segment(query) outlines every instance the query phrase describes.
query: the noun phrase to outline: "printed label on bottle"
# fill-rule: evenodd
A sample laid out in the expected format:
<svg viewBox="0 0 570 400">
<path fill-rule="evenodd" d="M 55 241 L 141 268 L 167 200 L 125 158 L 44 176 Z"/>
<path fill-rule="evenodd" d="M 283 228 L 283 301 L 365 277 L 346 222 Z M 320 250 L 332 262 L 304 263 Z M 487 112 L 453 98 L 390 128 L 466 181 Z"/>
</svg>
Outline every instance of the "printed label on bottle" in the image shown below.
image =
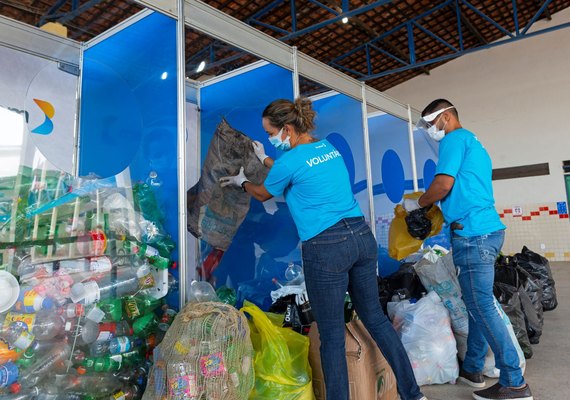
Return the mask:
<svg viewBox="0 0 570 400">
<path fill-rule="evenodd" d="M 117 352 L 119 353 L 123 353 L 129 351 L 131 347 L 131 343 L 128 337 L 120 337 L 116 338 L 118 346 Z"/>
<path fill-rule="evenodd" d="M 103 256 L 104 257 L 100 257 L 92 258 L 90 264 L 90 270 L 96 272 L 106 272 L 111 271 L 112 267 L 112 263 L 109 257 Z"/>
<path fill-rule="evenodd" d="M 156 282 L 152 273 L 149 273 L 139 278 L 139 287 L 142 289 L 146 289 L 154 287 Z"/>
<path fill-rule="evenodd" d="M 27 330 L 31 330 L 35 324 L 36 314 L 26 314 L 14 313 L 8 312 L 6 315 L 3 325 L 4 330 L 8 328 L 8 326 L 14 322 L 20 322 L 26 325 Z"/>
<path fill-rule="evenodd" d="M 111 332 L 107 331 L 101 331 L 98 336 L 96 340 L 97 341 L 106 341 L 110 340 L 113 336 Z"/>
<path fill-rule="evenodd" d="M 128 298 L 125 302 L 125 306 L 126 312 L 128 317 L 132 319 L 137 317 L 141 315 L 141 313 L 138 307 L 136 300 L 133 298 Z"/>
<path fill-rule="evenodd" d="M 6 387 L 10 385 L 15 382 L 18 377 L 18 368 L 11 362 L 5 363 L 7 364 L 0 365 L 0 388 Z"/>
<path fill-rule="evenodd" d="M 147 245 L 144 256 L 145 255 L 147 257 L 158 256 L 159 254 L 158 250 L 151 246 Z"/>
<path fill-rule="evenodd" d="M 91 304 L 96 302 L 99 301 L 100 297 L 100 291 L 97 282 L 93 281 L 89 281 L 82 284 L 84 285 L 85 295 L 83 300 L 84 304 Z"/>
<path fill-rule="evenodd" d="M 125 396 L 124 392 L 120 391 L 119 392 L 114 394 L 113 397 L 116 400 L 125 400 L 126 397 Z"/>
<path fill-rule="evenodd" d="M 23 331 L 18 338 L 14 341 L 13 346 L 16 347 L 21 350 L 25 350 L 31 345 L 35 338 L 35 336 L 27 331 Z"/>
</svg>

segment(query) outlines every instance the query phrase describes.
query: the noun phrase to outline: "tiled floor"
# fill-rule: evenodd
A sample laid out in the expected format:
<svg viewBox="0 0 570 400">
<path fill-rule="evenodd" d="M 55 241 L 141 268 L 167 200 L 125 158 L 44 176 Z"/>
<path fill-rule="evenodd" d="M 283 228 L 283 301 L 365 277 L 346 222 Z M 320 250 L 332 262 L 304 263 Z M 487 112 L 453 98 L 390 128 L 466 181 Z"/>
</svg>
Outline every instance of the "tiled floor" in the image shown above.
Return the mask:
<svg viewBox="0 0 570 400">
<path fill-rule="evenodd" d="M 525 377 L 531 387 L 535 400 L 557 400 L 570 399 L 570 375 L 568 371 L 570 365 L 570 262 L 553 262 L 551 264 L 556 285 L 559 305 L 556 309 L 545 313 L 543 333 L 539 344 L 533 346 L 534 353 L 533 358 L 527 361 L 527 366 Z M 457 385 L 438 385 L 422 387 L 422 390 L 429 400 L 464 400 L 471 399 L 472 388 L 459 384 Z M 496 380 L 488 380 L 488 384 L 494 384 Z"/>
</svg>

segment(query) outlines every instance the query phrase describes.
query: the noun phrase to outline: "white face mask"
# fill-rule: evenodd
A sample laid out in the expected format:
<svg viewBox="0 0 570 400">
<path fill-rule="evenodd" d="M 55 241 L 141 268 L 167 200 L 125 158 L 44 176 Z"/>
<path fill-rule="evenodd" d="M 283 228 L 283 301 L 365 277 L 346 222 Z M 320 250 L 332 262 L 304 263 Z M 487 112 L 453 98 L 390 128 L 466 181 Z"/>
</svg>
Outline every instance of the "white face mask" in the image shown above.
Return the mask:
<svg viewBox="0 0 570 400">
<path fill-rule="evenodd" d="M 432 139 L 437 142 L 441 141 L 445 136 L 445 132 L 443 129 L 439 130 L 437 129 L 436 125 L 432 125 L 427 129 L 427 133 L 431 139 Z"/>
</svg>

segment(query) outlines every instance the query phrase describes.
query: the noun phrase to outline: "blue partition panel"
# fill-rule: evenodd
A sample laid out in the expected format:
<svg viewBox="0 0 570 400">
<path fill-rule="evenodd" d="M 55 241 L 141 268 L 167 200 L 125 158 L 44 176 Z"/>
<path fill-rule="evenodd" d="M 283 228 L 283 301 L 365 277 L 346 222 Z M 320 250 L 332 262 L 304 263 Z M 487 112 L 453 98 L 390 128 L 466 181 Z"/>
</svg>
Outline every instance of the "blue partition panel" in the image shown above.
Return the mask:
<svg viewBox="0 0 570 400">
<path fill-rule="evenodd" d="M 165 230 L 178 243 L 177 125 L 177 88 L 176 21 L 159 13 L 152 13 L 86 50 L 84 54 L 80 127 L 79 174 L 83 176 L 91 174 L 101 177 L 109 177 L 120 173 L 128 167 L 132 183 L 149 181 L 149 174 L 152 170 L 158 174 L 154 187 L 160 208 L 165 215 L 163 223 Z M 178 303 L 175 295 L 169 303 Z M 171 259 L 178 259 L 176 249 Z"/>
<path fill-rule="evenodd" d="M 363 130 L 362 103 L 341 93 L 331 96 L 315 100 L 313 105 L 317 113 L 315 136 L 321 139 L 326 138 L 333 144 L 342 155 L 348 170 L 354 194 L 366 219 L 370 220 L 370 209 L 367 188 Z"/>
<path fill-rule="evenodd" d="M 266 308 L 270 305 L 269 292 L 277 287 L 271 282 L 272 278 L 282 279 L 289 260 L 300 264 L 299 238 L 288 208 L 282 197 L 262 203 L 252 199 L 249 212 L 237 232 L 231 245 L 225 253 L 214 273 L 218 287 L 225 284 L 239 290 L 238 299 L 247 298 Z M 263 143 L 267 154 L 273 158 L 278 157 L 277 151 L 269 142 L 261 123 L 262 110 L 272 101 L 279 98 L 293 99 L 293 81 L 291 72 L 275 65 L 267 64 L 254 69 L 204 87 L 200 90 L 201 126 L 201 159 L 204 160 L 217 125 L 223 116 L 232 127 Z M 201 247 L 201 260 L 205 259 L 212 249 L 202 240 Z"/>
<path fill-rule="evenodd" d="M 368 118 L 371 159 L 371 167 L 373 186 L 376 232 L 376 236 L 379 247 L 379 272 L 380 276 L 386 276 L 396 271 L 400 263 L 388 256 L 388 233 L 390 224 L 394 216 L 394 207 L 402 201 L 404 193 L 413 191 L 412 166 L 409 147 L 408 122 L 388 114 L 381 114 Z"/>
</svg>

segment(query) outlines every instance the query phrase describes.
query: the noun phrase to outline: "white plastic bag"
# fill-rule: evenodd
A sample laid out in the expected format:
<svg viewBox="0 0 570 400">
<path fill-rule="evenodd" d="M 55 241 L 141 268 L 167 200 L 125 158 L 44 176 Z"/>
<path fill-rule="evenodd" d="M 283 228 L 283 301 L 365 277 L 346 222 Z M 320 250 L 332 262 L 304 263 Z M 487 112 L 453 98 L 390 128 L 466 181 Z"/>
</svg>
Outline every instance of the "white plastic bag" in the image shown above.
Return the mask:
<svg viewBox="0 0 570 400">
<path fill-rule="evenodd" d="M 453 332 L 459 335 L 467 336 L 468 330 L 468 316 L 466 307 L 461 297 L 461 291 L 451 253 L 446 254 L 441 258 L 434 250 L 430 249 L 421 260 L 413 266 L 420 279 L 424 287 L 429 291 L 435 291 L 440 297 L 444 306 L 448 309 L 450 315 Z"/>
<path fill-rule="evenodd" d="M 456 342 L 451 329 L 449 314 L 447 310 L 443 305 L 437 293 L 431 291 L 427 296 L 421 299 L 417 303 L 401 302 L 393 305 L 394 313 L 393 320 L 394 326 L 399 335 L 410 360 L 418 385 L 454 383 L 458 375 L 459 369 L 457 361 L 457 351 Z"/>
</svg>

